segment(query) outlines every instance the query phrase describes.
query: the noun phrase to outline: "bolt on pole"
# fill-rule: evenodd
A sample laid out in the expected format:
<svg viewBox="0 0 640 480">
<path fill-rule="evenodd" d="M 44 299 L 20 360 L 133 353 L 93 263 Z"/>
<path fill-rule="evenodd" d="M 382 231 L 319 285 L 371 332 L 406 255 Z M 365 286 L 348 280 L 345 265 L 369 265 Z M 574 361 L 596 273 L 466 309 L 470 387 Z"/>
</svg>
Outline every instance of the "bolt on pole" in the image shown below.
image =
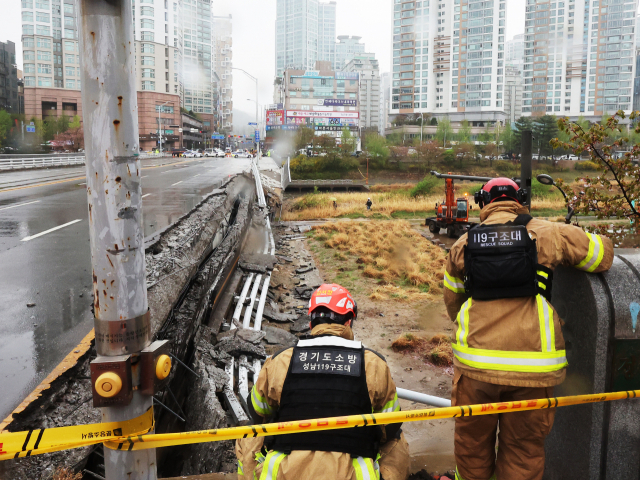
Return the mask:
<svg viewBox="0 0 640 480">
<path fill-rule="evenodd" d="M 82 60 L 82 88 L 90 242 L 92 259 L 97 361 L 105 365 L 119 365 L 129 376 L 123 387 L 105 379 L 101 385 L 105 406 L 102 410 L 102 422 L 127 420 L 145 413 L 152 405 L 152 395 L 144 395 L 135 387 L 140 385 L 140 369 L 137 354 L 150 344 L 151 332 L 146 289 L 144 246 L 138 139 L 138 114 L 134 54 L 132 0 L 79 0 L 81 24 L 80 49 Z M 153 480 L 157 479 L 155 450 L 126 452 L 104 449 L 106 479 Z M 117 399 L 121 388 L 128 398 L 118 404 Z M 99 389 L 97 381 L 92 384 L 95 392 Z"/>
</svg>

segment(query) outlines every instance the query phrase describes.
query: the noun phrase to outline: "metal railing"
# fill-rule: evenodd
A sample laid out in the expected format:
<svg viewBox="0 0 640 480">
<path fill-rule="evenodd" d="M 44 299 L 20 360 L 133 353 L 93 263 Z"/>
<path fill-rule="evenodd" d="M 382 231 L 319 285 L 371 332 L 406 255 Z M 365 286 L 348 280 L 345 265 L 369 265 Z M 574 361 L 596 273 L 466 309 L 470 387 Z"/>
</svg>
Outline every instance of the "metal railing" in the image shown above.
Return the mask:
<svg viewBox="0 0 640 480">
<path fill-rule="evenodd" d="M 0 157 L 0 170 L 24 169 L 45 167 L 71 165 L 84 165 L 85 161 L 85 155 L 52 155 L 50 156 L 36 156 L 16 158 L 4 158 Z"/>
</svg>

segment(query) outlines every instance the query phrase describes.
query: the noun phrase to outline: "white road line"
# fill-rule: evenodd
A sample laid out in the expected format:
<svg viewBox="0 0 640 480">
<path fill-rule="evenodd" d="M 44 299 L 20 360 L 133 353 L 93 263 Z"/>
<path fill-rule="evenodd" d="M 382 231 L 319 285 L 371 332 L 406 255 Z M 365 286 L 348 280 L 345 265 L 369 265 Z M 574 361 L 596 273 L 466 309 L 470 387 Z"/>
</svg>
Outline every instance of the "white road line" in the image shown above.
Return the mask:
<svg viewBox="0 0 640 480">
<path fill-rule="evenodd" d="M 24 238 L 20 241 L 26 242 L 39 237 L 55 231 L 66 227 L 76 223 L 82 221 L 81 219 L 77 219 L 75 220 L 67 223 L 50 229 L 40 233 L 30 236 Z"/>
<path fill-rule="evenodd" d="M 78 184 L 78 186 L 86 185 L 86 182 Z"/>
<path fill-rule="evenodd" d="M 202 174 L 196 174 L 198 175 L 193 175 L 195 176 L 191 178 L 194 178 L 199 176 Z"/>
<path fill-rule="evenodd" d="M 143 176 L 140 178 L 146 178 L 149 176 L 147 175 Z"/>
<path fill-rule="evenodd" d="M 144 198 L 152 194 L 146 194 L 144 195 L 140 198 Z"/>
<path fill-rule="evenodd" d="M 1 208 L 0 207 L 0 211 L 3 210 L 14 208 L 26 205 L 35 204 L 33 203 L 38 203 L 41 201 L 34 201 L 30 202 L 19 204 L 9 206 Z"/>
<path fill-rule="evenodd" d="M 178 185 L 178 184 L 182 183 L 182 181 L 178 181 L 180 182 L 177 182 L 171 185 L 172 186 Z"/>
</svg>

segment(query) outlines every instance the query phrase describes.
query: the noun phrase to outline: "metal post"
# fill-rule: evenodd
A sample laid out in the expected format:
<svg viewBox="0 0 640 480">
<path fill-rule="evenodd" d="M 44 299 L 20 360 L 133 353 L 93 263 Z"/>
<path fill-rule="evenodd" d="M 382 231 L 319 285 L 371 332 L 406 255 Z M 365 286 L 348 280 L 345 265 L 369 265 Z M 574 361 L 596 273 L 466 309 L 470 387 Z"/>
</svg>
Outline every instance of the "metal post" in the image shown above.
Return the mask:
<svg viewBox="0 0 640 480">
<path fill-rule="evenodd" d="M 531 195 L 532 173 L 532 131 L 523 131 L 521 137 L 521 187 L 527 188 L 527 205 L 530 211 L 531 207 Z"/>
<path fill-rule="evenodd" d="M 81 23 L 80 50 L 82 58 L 82 96 L 85 138 L 89 228 L 92 259 L 95 318 L 94 323 L 98 359 L 131 354 L 133 386 L 141 384 L 137 353 L 150 344 L 151 336 L 146 287 L 140 172 L 137 97 L 135 79 L 134 44 L 131 0 L 80 0 L 79 4 Z M 106 479 L 151 480 L 157 479 L 155 449 L 129 452 L 104 449 Z M 134 389 L 132 401 L 127 405 L 102 407 L 102 422 L 120 421 L 137 417 L 147 411 L 152 404 L 152 397 Z M 114 338 L 121 338 L 113 344 L 108 341 Z"/>
</svg>

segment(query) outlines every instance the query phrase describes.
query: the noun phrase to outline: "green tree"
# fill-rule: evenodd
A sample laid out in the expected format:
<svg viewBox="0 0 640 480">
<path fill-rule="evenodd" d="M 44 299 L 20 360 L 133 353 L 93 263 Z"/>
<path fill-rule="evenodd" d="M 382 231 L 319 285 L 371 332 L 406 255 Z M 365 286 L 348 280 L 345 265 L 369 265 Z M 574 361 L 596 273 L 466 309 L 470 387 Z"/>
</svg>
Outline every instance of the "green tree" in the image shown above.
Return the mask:
<svg viewBox="0 0 640 480">
<path fill-rule="evenodd" d="M 371 134 L 366 137 L 366 141 L 365 148 L 371 161 L 372 161 L 375 167 L 380 168 L 385 165 L 389 157 L 389 150 L 385 138 L 376 134 Z"/>
<path fill-rule="evenodd" d="M 432 117 L 430 123 L 430 125 L 434 126 L 438 125 L 438 122 L 436 117 Z"/>
<path fill-rule="evenodd" d="M 533 134 L 535 138 L 533 149 L 534 151 L 538 151 L 540 155 L 544 155 L 544 156 L 553 154 L 555 149 L 550 143 L 552 139 L 557 138 L 559 131 L 556 117 L 552 115 L 544 115 L 535 119 L 533 123 Z"/>
<path fill-rule="evenodd" d="M 620 125 L 620 120 L 626 117 L 621 109 L 616 115 L 607 119 L 605 125 L 594 123 L 587 130 L 575 122 L 570 122 L 568 118 L 561 118 L 558 123 L 559 130 L 567 133 L 570 138 L 570 142 L 562 142 L 556 138 L 552 140 L 553 147 L 558 147 L 573 151 L 577 156 L 587 151 L 599 170 L 593 177 L 584 175 L 585 185 L 574 191 L 559 178 L 558 184 L 568 194 L 570 205 L 578 215 L 587 215 L 595 213 L 598 219 L 621 218 L 629 221 L 615 226 L 606 221 L 587 228 L 590 230 L 611 238 L 618 247 L 624 240 L 634 242 L 637 248 L 640 237 L 640 173 L 640 165 L 633 160 L 640 155 L 640 144 L 633 145 L 630 152 L 625 153 L 621 158 L 615 158 L 614 153 L 631 140 L 626 136 L 622 136 L 610 145 L 606 143 L 607 139 L 615 137 L 627 129 Z M 638 112 L 632 112 L 628 118 L 633 121 L 637 118 Z M 636 134 L 640 134 L 640 125 L 636 125 L 634 129 Z"/>
<path fill-rule="evenodd" d="M 453 130 L 449 121 L 448 117 L 443 117 L 439 123 L 437 124 L 437 128 L 436 132 L 435 137 L 439 144 L 443 145 L 445 148 L 447 143 L 453 140 Z"/>
<path fill-rule="evenodd" d="M 297 131 L 295 141 L 296 148 L 296 152 L 301 149 L 305 148 L 309 145 L 313 145 L 315 135 L 314 131 L 310 128 L 305 126 L 301 126 Z"/>
<path fill-rule="evenodd" d="M 5 110 L 0 110 L 0 146 L 4 146 L 4 142 L 7 137 L 12 125 L 11 118 L 10 114 Z"/>
<path fill-rule="evenodd" d="M 507 122 L 501 133 L 501 140 L 505 153 L 511 154 L 515 150 L 514 147 L 515 140 L 514 137 L 514 133 L 509 122 Z"/>
<path fill-rule="evenodd" d="M 522 146 L 521 144 L 522 134 L 523 131 L 533 131 L 533 123 L 530 117 L 520 117 L 515 123 L 515 128 L 513 134 L 513 149 L 514 153 L 521 154 Z"/>
<path fill-rule="evenodd" d="M 471 136 L 471 128 L 468 121 L 467 120 L 463 120 L 457 134 L 457 138 L 458 142 L 462 143 L 466 143 L 470 142 Z"/>
<path fill-rule="evenodd" d="M 73 118 L 73 119 L 69 124 L 69 128 L 75 129 L 81 127 L 81 120 L 79 116 L 77 115 L 76 114 Z"/>
<path fill-rule="evenodd" d="M 342 131 L 341 141 L 340 146 L 340 150 L 345 154 L 350 154 L 355 152 L 356 146 L 356 139 L 351 133 L 349 128 L 345 127 Z"/>
<path fill-rule="evenodd" d="M 493 132 L 491 132 L 488 124 L 485 125 L 485 130 L 481 133 L 479 134 L 478 139 L 481 142 L 486 145 L 494 140 L 494 137 Z"/>
</svg>

